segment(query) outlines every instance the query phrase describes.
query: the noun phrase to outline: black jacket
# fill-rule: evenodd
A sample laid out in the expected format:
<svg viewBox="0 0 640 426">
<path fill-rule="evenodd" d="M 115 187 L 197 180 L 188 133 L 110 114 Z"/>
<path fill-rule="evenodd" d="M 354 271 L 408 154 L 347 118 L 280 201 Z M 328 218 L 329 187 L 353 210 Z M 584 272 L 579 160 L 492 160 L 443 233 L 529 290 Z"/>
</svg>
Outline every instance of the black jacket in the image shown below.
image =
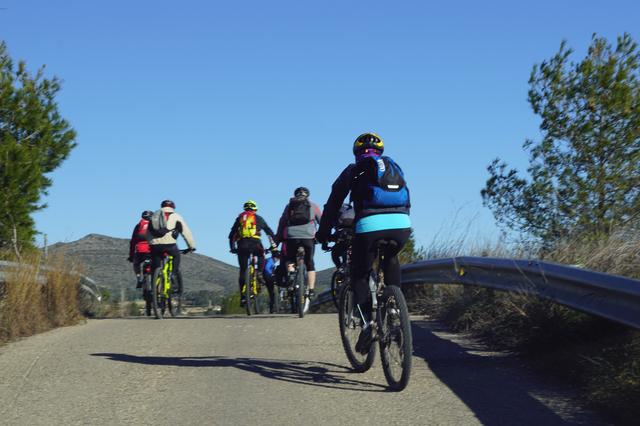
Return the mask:
<svg viewBox="0 0 640 426">
<path fill-rule="evenodd" d="M 332 224 L 336 222 L 342 204 L 349 193 L 351 193 L 350 199 L 354 206 L 356 216 L 355 221 L 370 215 L 388 213 L 404 213 L 409 214 L 410 210 L 410 204 L 404 207 L 365 209 L 362 202 L 369 197 L 368 188 L 368 184 L 376 179 L 377 170 L 374 162 L 366 159 L 362 161 L 348 165 L 332 185 L 332 191 L 325 205 L 320 227 L 316 236 L 319 242 L 326 242 L 331 232 Z"/>
</svg>

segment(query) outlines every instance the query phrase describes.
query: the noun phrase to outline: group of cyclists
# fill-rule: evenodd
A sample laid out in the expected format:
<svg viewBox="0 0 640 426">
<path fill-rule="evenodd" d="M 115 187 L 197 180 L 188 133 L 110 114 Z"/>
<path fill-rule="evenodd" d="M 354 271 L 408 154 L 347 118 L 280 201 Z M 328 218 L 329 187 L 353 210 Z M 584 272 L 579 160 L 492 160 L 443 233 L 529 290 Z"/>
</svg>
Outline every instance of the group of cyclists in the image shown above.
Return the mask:
<svg viewBox="0 0 640 426">
<path fill-rule="evenodd" d="M 382 139 L 376 133 L 364 133 L 355 139 L 352 151 L 355 159 L 340 174 L 333 184 L 330 196 L 324 206 L 324 212 L 310 198 L 310 190 L 305 187 L 298 187 L 284 209 L 275 234 L 258 212 L 258 205 L 252 199 L 243 204 L 243 210 L 235 219 L 228 236 L 230 252 L 237 254 L 240 269 L 238 284 L 242 294 L 248 260 L 252 254 L 258 257 L 259 281 L 267 285 L 270 296 L 270 306 L 273 310 L 274 285 L 287 286 L 285 276 L 290 272 L 299 248 L 304 248 L 308 287 L 307 297 L 314 297 L 316 278 L 314 260 L 315 244 L 320 243 L 325 248 L 334 235 L 332 230 L 348 228 L 351 233 L 351 280 L 355 301 L 365 320 L 360 347 L 370 344 L 367 324 L 373 321 L 368 279 L 368 275 L 378 254 L 378 242 L 382 240 L 395 242 L 384 246 L 383 262 L 384 280 L 387 286 L 400 286 L 400 266 L 397 255 L 411 236 L 410 198 L 403 171 L 389 156 L 383 156 L 385 147 Z M 195 250 L 195 242 L 184 218 L 175 212 L 175 203 L 166 199 L 157 212 L 145 211 L 131 238 L 129 259 L 133 264 L 140 288 L 142 280 L 139 264 L 146 258 L 151 257 L 153 268 L 157 265 L 164 252 L 174 256 L 174 273 L 178 276 L 179 292 L 183 289 L 180 267 L 180 254 L 175 239 L 182 234 L 190 250 Z M 343 260 L 346 247 L 336 244 L 331 256 L 338 267 Z M 262 240 L 263 233 L 267 235 L 272 255 L 267 263 Z M 281 245 L 281 254 L 276 250 Z"/>
</svg>

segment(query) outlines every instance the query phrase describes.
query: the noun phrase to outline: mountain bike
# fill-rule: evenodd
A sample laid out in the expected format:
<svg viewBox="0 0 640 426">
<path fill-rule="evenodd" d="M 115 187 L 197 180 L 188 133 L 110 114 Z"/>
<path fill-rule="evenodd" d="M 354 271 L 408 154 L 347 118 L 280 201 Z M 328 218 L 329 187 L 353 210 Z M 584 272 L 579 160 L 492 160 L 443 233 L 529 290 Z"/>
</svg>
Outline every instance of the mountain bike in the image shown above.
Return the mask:
<svg viewBox="0 0 640 426">
<path fill-rule="evenodd" d="M 333 274 L 331 280 L 331 295 L 336 309 L 339 309 L 339 298 L 341 287 L 350 281 L 353 231 L 347 228 L 343 228 L 338 231 L 333 239 L 335 240 L 335 244 L 329 249 L 332 253 L 332 258 L 336 259 L 338 256 L 334 256 L 334 250 L 346 247 L 346 249 L 342 261 L 339 266 Z"/>
<path fill-rule="evenodd" d="M 174 318 L 179 315 L 182 307 L 182 297 L 183 289 L 179 287 L 177 278 L 173 272 L 173 256 L 166 252 L 163 252 L 161 258 L 160 265 L 154 269 L 151 282 L 152 284 L 151 294 L 152 308 L 156 319 L 162 319 L 167 311 Z M 191 249 L 181 250 L 182 254 L 190 253 Z"/>
<path fill-rule="evenodd" d="M 259 257 L 252 253 L 251 253 L 248 261 L 248 265 L 246 269 L 244 284 L 241 291 L 241 295 L 245 300 L 245 306 L 248 317 L 253 313 L 260 314 L 258 296 L 261 290 L 261 289 L 258 283 L 257 274 L 260 273 L 258 266 Z"/>
<path fill-rule="evenodd" d="M 408 309 L 404 296 L 400 288 L 396 286 L 384 286 L 384 272 L 381 268 L 382 260 L 388 247 L 397 246 L 396 241 L 382 241 L 376 244 L 378 266 L 370 271 L 369 278 L 369 289 L 375 320 L 370 325 L 371 329 L 372 342 L 368 352 L 363 354 L 354 349 L 365 324 L 365 319 L 359 306 L 354 303 L 354 293 L 351 282 L 346 283 L 342 288 L 339 300 L 339 322 L 341 338 L 346 355 L 354 370 L 358 372 L 364 372 L 370 369 L 375 358 L 376 349 L 375 340 L 379 342 L 379 346 L 384 374 L 390 389 L 394 391 L 402 391 L 407 385 L 410 378 L 412 359 L 412 335 Z"/>
<path fill-rule="evenodd" d="M 139 274 L 143 277 L 142 290 L 142 295 L 145 302 L 145 316 L 151 316 L 152 304 L 151 286 L 152 278 L 151 264 L 152 262 L 151 257 L 149 257 L 144 259 L 140 266 Z"/>
</svg>

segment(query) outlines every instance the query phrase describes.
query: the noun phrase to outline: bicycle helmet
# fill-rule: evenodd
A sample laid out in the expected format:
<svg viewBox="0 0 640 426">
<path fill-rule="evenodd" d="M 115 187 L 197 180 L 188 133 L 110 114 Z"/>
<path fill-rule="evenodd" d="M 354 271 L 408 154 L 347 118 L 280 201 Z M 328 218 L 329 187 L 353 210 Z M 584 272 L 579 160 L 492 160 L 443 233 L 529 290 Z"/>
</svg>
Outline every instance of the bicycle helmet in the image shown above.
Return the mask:
<svg viewBox="0 0 640 426">
<path fill-rule="evenodd" d="M 310 192 L 308 188 L 304 187 L 297 187 L 299 188 L 295 189 L 294 194 L 295 197 L 303 197 L 307 198 L 310 196 Z"/>
<path fill-rule="evenodd" d="M 153 212 L 152 211 L 144 210 L 141 215 L 142 219 L 149 220 L 150 220 L 153 214 Z"/>
<path fill-rule="evenodd" d="M 167 200 L 162 201 L 161 206 L 162 207 L 168 207 L 176 209 L 175 208 L 175 203 L 172 201 L 167 199 Z"/>
<path fill-rule="evenodd" d="M 384 144 L 381 138 L 377 134 L 368 132 L 360 135 L 354 142 L 353 148 L 353 152 L 356 156 L 361 154 L 367 149 L 373 149 L 378 150 L 381 154 L 384 150 Z"/>
<path fill-rule="evenodd" d="M 255 212 L 258 211 L 258 207 L 256 202 L 252 200 L 248 200 L 248 201 L 244 203 L 244 210 L 250 210 Z"/>
</svg>

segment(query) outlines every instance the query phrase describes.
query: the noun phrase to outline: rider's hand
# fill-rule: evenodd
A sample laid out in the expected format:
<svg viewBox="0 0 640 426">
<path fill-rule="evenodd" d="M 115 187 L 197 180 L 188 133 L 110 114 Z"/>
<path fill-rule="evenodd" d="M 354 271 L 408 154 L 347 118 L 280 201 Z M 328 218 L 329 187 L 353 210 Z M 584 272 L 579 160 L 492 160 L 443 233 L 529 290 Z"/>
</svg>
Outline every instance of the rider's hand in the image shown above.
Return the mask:
<svg viewBox="0 0 640 426">
<path fill-rule="evenodd" d="M 330 248 L 327 242 L 323 242 L 325 243 L 322 243 L 322 250 L 326 252 L 326 251 L 330 251 Z"/>
<path fill-rule="evenodd" d="M 230 253 L 235 254 L 239 253 L 238 252 L 237 248 L 231 248 L 230 251 Z"/>
<path fill-rule="evenodd" d="M 133 263 L 133 259 L 130 255 L 127 259 L 128 262 Z"/>
</svg>

